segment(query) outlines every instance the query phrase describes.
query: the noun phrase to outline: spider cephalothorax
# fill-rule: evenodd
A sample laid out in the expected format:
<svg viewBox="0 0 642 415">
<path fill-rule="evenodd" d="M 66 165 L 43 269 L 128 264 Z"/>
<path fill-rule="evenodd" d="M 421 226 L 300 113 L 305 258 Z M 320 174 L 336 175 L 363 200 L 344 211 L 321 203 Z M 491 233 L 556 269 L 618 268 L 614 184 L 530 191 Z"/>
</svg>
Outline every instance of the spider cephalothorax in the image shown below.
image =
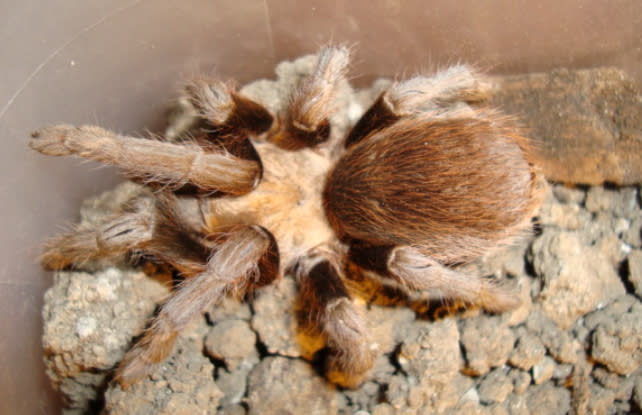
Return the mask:
<svg viewBox="0 0 642 415">
<path fill-rule="evenodd" d="M 288 109 L 277 115 L 236 92 L 230 83 L 198 80 L 185 87 L 185 93 L 200 118 L 190 136 L 174 141 L 121 136 L 97 127 L 54 126 L 35 132 L 30 147 L 49 155 L 77 155 L 120 166 L 127 178 L 151 186 L 155 193 L 134 201 L 120 214 L 93 229 L 80 229 L 49 240 L 41 260 L 46 268 L 57 269 L 79 266 L 90 260 L 131 252 L 170 265 L 185 278 L 164 304 L 146 332 L 122 360 L 115 377 L 125 387 L 148 374 L 170 353 L 176 335 L 193 318 L 228 293 L 242 295 L 288 273 L 296 278 L 307 318 L 306 325 L 322 335 L 329 350 L 327 374 L 332 381 L 348 386 L 358 386 L 372 366 L 377 353 L 361 314 L 352 302 L 342 279 L 348 269 L 367 268 L 410 289 L 425 290 L 435 298 L 456 299 L 498 312 L 517 305 L 516 297 L 485 279 L 459 272 L 453 265 L 465 263 L 511 241 L 528 228 L 539 201 L 527 140 L 519 136 L 506 118 L 481 106 L 489 87 L 487 80 L 465 65 L 454 66 L 432 77 L 417 77 L 393 84 L 385 90 L 345 137 L 332 132 L 330 121 L 337 85 L 344 80 L 350 51 L 342 47 L 326 47 L 320 52 L 315 70 L 292 92 Z"/>
</svg>

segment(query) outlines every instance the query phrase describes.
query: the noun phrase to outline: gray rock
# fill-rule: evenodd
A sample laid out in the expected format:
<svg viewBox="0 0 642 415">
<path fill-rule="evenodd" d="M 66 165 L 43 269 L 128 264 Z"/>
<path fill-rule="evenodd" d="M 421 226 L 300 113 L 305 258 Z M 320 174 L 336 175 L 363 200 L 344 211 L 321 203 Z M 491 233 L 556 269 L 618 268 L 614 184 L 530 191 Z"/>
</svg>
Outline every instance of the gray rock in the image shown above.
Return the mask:
<svg viewBox="0 0 642 415">
<path fill-rule="evenodd" d="M 249 373 L 253 366 L 242 366 L 233 371 L 229 372 L 221 367 L 217 369 L 216 383 L 218 387 L 224 395 L 221 399 L 220 403 L 225 406 L 234 405 L 240 403 L 243 399 L 247 390 L 247 378 Z"/>
<path fill-rule="evenodd" d="M 614 392 L 606 389 L 592 382 L 589 387 L 590 392 L 588 401 L 587 401 L 585 406 L 587 414 L 604 415 L 608 415 L 613 413 L 613 406 L 615 398 Z"/>
<path fill-rule="evenodd" d="M 642 363 L 642 306 L 638 302 L 627 313 L 606 322 L 598 325 L 595 329 L 592 336 L 592 341 L 591 356 L 597 361 L 605 365 L 611 370 L 619 374 L 627 375 L 633 372 L 639 368 Z"/>
<path fill-rule="evenodd" d="M 468 400 L 473 400 L 477 403 L 479 403 L 479 396 L 476 388 L 473 379 L 460 373 L 458 373 L 451 382 L 451 387 L 452 385 L 454 393 L 458 398 L 459 402 L 466 400 L 466 395 L 469 393 L 473 394 L 472 396 L 468 396 Z M 475 395 L 477 396 L 475 400 Z M 470 391 L 474 391 L 474 393 Z"/>
<path fill-rule="evenodd" d="M 622 234 L 622 240 L 627 244 L 635 248 L 639 249 L 642 245 L 642 216 L 632 219 L 630 223 L 628 228 Z"/>
<path fill-rule="evenodd" d="M 371 379 L 377 382 L 382 383 L 386 383 L 393 373 L 397 371 L 397 368 L 393 365 L 392 360 L 389 355 L 379 355 L 375 361 L 374 367 L 371 373 Z"/>
<path fill-rule="evenodd" d="M 456 405 L 463 391 L 460 389 L 468 385 L 461 384 L 459 372 L 463 365 L 459 345 L 459 335 L 456 322 L 452 319 L 445 319 L 433 323 L 418 321 L 411 323 L 407 331 L 408 336 L 400 346 L 397 356 L 397 360 L 402 369 L 408 374 L 408 378 L 399 378 L 395 375 L 388 386 L 388 402 L 397 409 L 409 408 L 414 409 L 421 408 L 425 411 L 439 412 Z"/>
<path fill-rule="evenodd" d="M 591 331 L 590 341 L 592 358 L 605 365 L 611 370 L 620 374 L 630 374 L 638 368 L 642 361 L 642 315 L 642 303 L 632 296 L 627 294 L 603 309 L 587 315 L 584 319 L 584 326 Z"/>
<path fill-rule="evenodd" d="M 510 369 L 509 376 L 513 384 L 513 392 L 516 394 L 521 394 L 525 392 L 530 385 L 532 380 L 531 375 L 527 372 L 517 369 Z"/>
<path fill-rule="evenodd" d="M 593 212 L 597 212 L 601 211 L 612 212 L 615 217 L 619 217 L 632 218 L 638 215 L 637 189 L 633 187 L 626 187 L 619 189 L 607 189 L 601 186 L 594 186 L 589 189 L 586 197 L 585 206 L 588 211 Z"/>
<path fill-rule="evenodd" d="M 546 350 L 540 339 L 527 331 L 518 337 L 516 344 L 509 358 L 509 363 L 514 366 L 526 371 L 530 370 L 530 368 L 539 363 L 544 357 L 546 353 Z"/>
<path fill-rule="evenodd" d="M 281 357 L 267 357 L 256 366 L 250 374 L 248 382 L 248 396 L 249 414 L 273 415 L 300 414 L 323 415 L 337 413 L 337 398 L 335 389 L 322 378 L 315 374 L 313 368 L 307 363 L 301 360 Z"/>
<path fill-rule="evenodd" d="M 612 372 L 601 366 L 597 366 L 592 372 L 592 376 L 601 386 L 614 392 L 615 399 L 623 401 L 627 401 L 631 399 L 631 397 L 635 381 L 635 375 L 627 376 L 620 376 Z"/>
<path fill-rule="evenodd" d="M 504 368 L 497 368 L 486 375 L 481 381 L 478 388 L 480 401 L 485 404 L 502 403 L 513 390 L 513 384 L 508 375 L 508 370 Z"/>
<path fill-rule="evenodd" d="M 247 412 L 244 406 L 243 406 L 239 404 L 235 404 L 233 405 L 223 406 L 222 408 L 217 411 L 217 415 L 245 415 Z"/>
<path fill-rule="evenodd" d="M 248 303 L 240 301 L 241 300 L 231 297 L 225 297 L 206 312 L 209 320 L 214 324 L 220 321 L 232 319 L 246 320 L 246 321 L 250 320 L 252 314 Z"/>
<path fill-rule="evenodd" d="M 400 365 L 408 375 L 417 379 L 429 379 L 434 382 L 448 383 L 462 367 L 462 360 L 459 345 L 459 336 L 456 323 L 453 319 L 445 319 L 432 323 L 417 321 L 412 323 L 408 332 L 408 338 L 401 344 L 397 358 Z"/>
<path fill-rule="evenodd" d="M 567 389 L 560 387 L 555 387 L 550 381 L 544 384 L 532 386 L 525 395 L 528 408 L 531 414 L 563 415 L 569 413 L 571 401 L 570 393 Z"/>
<path fill-rule="evenodd" d="M 586 245 L 595 245 L 602 239 L 606 238 L 611 235 L 617 235 L 615 228 L 618 224 L 619 220 L 613 217 L 611 213 L 600 211 L 592 215 L 592 220 L 586 222 L 581 230 L 580 235 L 582 242 Z"/>
<path fill-rule="evenodd" d="M 558 361 L 564 363 L 569 363 L 574 364 L 577 360 L 577 354 L 580 348 L 579 343 L 570 337 L 567 332 L 559 329 L 553 321 L 540 312 L 534 312 L 528 318 L 526 322 L 526 326 L 536 337 L 540 339 L 552 356 Z"/>
<path fill-rule="evenodd" d="M 410 387 L 408 382 L 403 376 L 395 375 L 390 380 L 388 384 L 385 392 L 385 396 L 386 402 L 390 404 L 393 408 L 399 411 L 400 410 L 407 407 L 407 399 Z"/>
<path fill-rule="evenodd" d="M 142 332 L 157 303 L 163 298 L 167 291 L 165 287 L 139 272 L 109 268 L 94 274 L 79 272 L 61 272 L 54 274 L 55 284 L 45 293 L 45 302 L 42 313 L 44 322 L 43 343 L 47 373 L 55 386 L 61 390 L 70 408 L 86 409 L 89 401 L 98 399 L 96 390 L 104 383 L 105 377 L 122 358 L 130 346 L 132 338 Z"/>
<path fill-rule="evenodd" d="M 413 383 L 412 377 L 408 379 L 398 375 L 393 376 L 387 386 L 385 394 L 386 400 L 398 413 L 443 413 L 449 409 L 457 407 L 463 402 L 467 402 L 471 398 L 466 399 L 466 395 L 471 389 L 474 390 L 473 381 L 469 378 L 459 373 L 455 373 L 449 382 L 445 383 L 428 379 L 423 379 L 420 384 Z"/>
<path fill-rule="evenodd" d="M 618 401 L 616 400 L 613 405 L 611 409 L 611 411 L 617 415 L 629 415 L 633 413 L 635 413 L 633 409 L 630 401 L 622 402 L 623 401 Z"/>
<path fill-rule="evenodd" d="M 372 415 L 392 415 L 396 414 L 394 409 L 390 404 L 386 403 L 378 403 L 372 410 Z"/>
<path fill-rule="evenodd" d="M 628 258 L 628 265 L 629 273 L 627 278 L 630 283 L 633 287 L 636 295 L 642 299 L 642 250 L 637 249 L 631 252 Z"/>
<path fill-rule="evenodd" d="M 446 415 L 481 415 L 502 414 L 502 412 L 495 412 L 496 408 L 493 406 L 486 406 L 468 401 L 460 404 L 455 407 L 450 409 L 445 412 Z"/>
<path fill-rule="evenodd" d="M 417 330 L 417 326 L 411 323 L 415 320 L 415 313 L 407 307 L 387 307 L 372 305 L 365 313 L 365 317 L 368 323 L 372 337 L 376 342 L 379 353 L 389 353 L 393 351 L 398 344 L 413 336 L 413 331 Z"/>
<path fill-rule="evenodd" d="M 575 204 L 579 205 L 583 203 L 586 197 L 585 191 L 580 188 L 570 187 L 563 184 L 555 184 L 552 190 L 555 197 L 559 202 L 566 204 Z"/>
<path fill-rule="evenodd" d="M 507 410 L 510 415 L 530 415 L 531 412 L 528 406 L 528 395 L 524 394 L 520 395 L 511 394 L 505 402 Z M 532 412 L 535 414 L 536 412 Z"/>
<path fill-rule="evenodd" d="M 263 79 L 252 82 L 242 87 L 240 91 L 244 96 L 262 103 L 266 107 L 274 113 L 280 113 L 286 106 L 289 93 L 305 76 L 313 71 L 317 61 L 316 55 L 306 55 L 291 61 L 285 61 L 278 63 L 275 69 L 276 79 Z"/>
<path fill-rule="evenodd" d="M 570 377 L 570 376 L 573 371 L 573 366 L 570 364 L 556 364 L 555 367 L 553 374 L 553 378 L 559 381 L 563 382 Z"/>
<path fill-rule="evenodd" d="M 591 333 L 591 330 L 584 326 L 585 321 L 582 319 L 578 319 L 574 325 L 568 330 L 568 333 L 573 336 L 576 341 L 580 344 L 585 345 L 589 344 L 588 339 Z"/>
<path fill-rule="evenodd" d="M 419 408 L 419 413 L 443 413 L 449 409 L 457 407 L 459 402 L 462 400 L 462 396 L 472 387 L 473 383 L 469 378 L 461 374 L 457 373 L 449 383 L 443 384 L 436 382 L 431 382 L 423 380 L 421 386 L 423 390 L 425 405 Z"/>
<path fill-rule="evenodd" d="M 516 285 L 519 291 L 519 299 L 521 300 L 521 304 L 516 308 L 510 311 L 506 312 L 508 326 L 513 327 L 521 325 L 525 322 L 529 315 L 533 310 L 533 302 L 531 294 L 534 286 L 539 286 L 539 284 L 530 277 L 523 275 L 518 278 Z M 525 262 L 524 257 L 521 261 Z"/>
<path fill-rule="evenodd" d="M 508 409 L 505 404 L 494 404 L 489 407 L 489 414 L 492 415 L 509 415 Z"/>
<path fill-rule="evenodd" d="M 138 197 L 150 195 L 149 190 L 142 186 L 132 182 L 126 181 L 117 186 L 113 189 L 87 199 L 82 202 L 80 210 L 80 226 L 92 225 L 94 226 L 102 223 L 115 214 L 121 213 L 127 204 Z"/>
<path fill-rule="evenodd" d="M 629 186 L 620 188 L 618 193 L 619 193 L 613 205 L 613 212 L 614 216 L 624 218 L 635 219 L 639 218 L 641 214 L 639 201 L 641 196 L 639 188 Z"/>
<path fill-rule="evenodd" d="M 350 406 L 349 408 L 343 408 L 349 412 L 353 412 L 358 409 L 367 409 L 372 408 L 379 402 L 378 393 L 380 388 L 378 384 L 372 381 L 367 381 L 358 388 L 354 390 L 346 390 L 341 394 L 347 398 L 345 402 L 349 402 Z"/>
<path fill-rule="evenodd" d="M 544 225 L 553 225 L 562 229 L 571 230 L 576 230 L 581 228 L 585 223 L 591 219 L 590 213 L 576 204 L 563 204 L 553 203 L 541 216 L 540 223 Z"/>
<path fill-rule="evenodd" d="M 255 313 L 252 319 L 252 327 L 257 333 L 260 339 L 265 345 L 269 353 L 293 357 L 301 357 L 301 350 L 297 341 L 297 322 L 295 314 L 296 294 L 295 282 L 287 276 L 274 285 L 262 289 L 254 303 L 254 309 Z"/>
<path fill-rule="evenodd" d="M 542 278 L 543 287 L 538 300 L 544 313 L 562 328 L 568 328 L 580 316 L 608 303 L 617 297 L 625 293 L 625 288 L 614 269 L 609 262 L 599 250 L 583 245 L 577 233 L 564 231 L 559 232 L 546 228 L 542 235 L 535 240 L 532 246 L 533 260 L 533 265 L 537 274 Z"/>
<path fill-rule="evenodd" d="M 555 361 L 551 357 L 546 356 L 537 364 L 532 368 L 533 381 L 537 385 L 541 384 L 553 378 L 556 367 Z"/>
<path fill-rule="evenodd" d="M 240 320 L 226 320 L 216 324 L 209 332 L 205 339 L 205 349 L 207 354 L 216 359 L 224 361 L 227 369 L 231 371 L 235 370 L 238 366 L 244 363 L 247 366 L 251 366 L 257 363 L 259 359 L 258 352 L 256 349 L 256 335 L 251 329 L 247 322 Z"/>
<path fill-rule="evenodd" d="M 461 396 L 459 404 L 465 403 L 468 402 L 472 402 L 476 404 L 480 404 L 480 398 L 478 390 L 476 388 L 472 387 Z"/>
<path fill-rule="evenodd" d="M 610 263 L 615 270 L 626 257 L 632 249 L 626 244 L 614 233 L 609 233 L 599 240 L 597 242 L 596 247 Z"/>
<path fill-rule="evenodd" d="M 461 342 L 464 350 L 468 370 L 477 375 L 482 375 L 488 372 L 491 368 L 501 366 L 506 363 L 515 343 L 515 339 L 514 335 L 500 316 L 491 316 L 481 315 L 477 317 L 460 321 Z"/>
<path fill-rule="evenodd" d="M 623 237 L 624 233 L 630 229 L 631 221 L 632 223 L 633 219 L 625 218 L 615 218 L 614 223 L 613 230 L 619 237 Z"/>
<path fill-rule="evenodd" d="M 168 415 L 209 414 L 212 409 L 217 407 L 223 394 L 216 385 L 213 378 L 214 367 L 202 353 L 199 343 L 186 336 L 180 336 L 170 357 L 160 365 L 158 369 L 150 376 L 132 385 L 126 391 L 117 385 L 113 385 L 105 392 L 105 403 L 104 414 L 119 414 L 142 415 L 151 414 Z"/>
<path fill-rule="evenodd" d="M 613 194 L 617 192 L 613 190 L 608 190 L 601 186 L 592 186 L 587 193 L 585 204 L 586 209 L 591 212 L 606 211 L 611 210 L 612 206 L 613 198 Z"/>
<path fill-rule="evenodd" d="M 599 324 L 606 324 L 622 315 L 626 314 L 639 307 L 640 302 L 634 295 L 625 295 L 601 309 L 584 316 L 583 325 L 590 330 L 594 330 Z"/>
<path fill-rule="evenodd" d="M 637 376 L 635 382 L 633 392 L 633 396 L 632 400 L 635 406 L 638 410 L 642 410 L 642 376 Z"/>
<path fill-rule="evenodd" d="M 426 389 L 421 385 L 410 386 L 407 399 L 407 404 L 409 408 L 414 409 L 425 408 L 425 402 L 429 399 L 426 395 Z"/>
</svg>

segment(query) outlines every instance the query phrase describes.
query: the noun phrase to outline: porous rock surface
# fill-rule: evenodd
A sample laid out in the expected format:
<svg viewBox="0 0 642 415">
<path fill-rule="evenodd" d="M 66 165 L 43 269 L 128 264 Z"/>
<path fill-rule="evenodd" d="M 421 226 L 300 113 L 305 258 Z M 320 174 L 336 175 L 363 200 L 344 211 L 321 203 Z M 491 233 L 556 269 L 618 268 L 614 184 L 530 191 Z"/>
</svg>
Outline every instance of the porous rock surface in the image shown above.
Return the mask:
<svg viewBox="0 0 642 415">
<path fill-rule="evenodd" d="M 581 70 L 558 69 L 548 73 L 529 74 L 506 77 L 501 80 L 501 87 L 493 98 L 493 103 L 511 113 L 518 114 L 529 129 L 529 135 L 538 142 L 539 164 L 548 178 L 557 182 L 597 185 L 607 182 L 623 185 L 636 185 L 642 181 L 642 100 L 637 86 L 626 74 L 614 67 Z"/>
<path fill-rule="evenodd" d="M 357 390 L 341 390 L 323 380 L 315 356 L 317 349 L 306 344 L 297 330 L 295 311 L 296 286 L 289 277 L 259 293 L 249 305 L 228 298 L 182 332 L 170 357 L 149 377 L 125 391 L 110 381 L 110 374 L 168 291 L 168 282 L 159 282 L 120 261 L 86 265 L 87 272 L 58 272 L 45 298 L 43 341 L 48 374 L 65 398 L 65 413 L 146 414 L 372 414 L 623 414 L 640 412 L 642 399 L 642 307 L 640 303 L 642 281 L 640 178 L 627 160 L 640 156 L 640 152 L 623 157 L 617 142 L 589 148 L 613 153 L 614 164 L 624 160 L 616 175 L 609 174 L 612 164 L 589 166 L 583 146 L 574 153 L 567 142 L 607 132 L 608 139 L 637 140 L 640 96 L 619 72 L 607 68 L 590 71 L 565 71 L 508 79 L 494 101 L 523 116 L 538 138 L 567 140 L 554 147 L 565 149 L 558 164 L 571 165 L 581 159 L 583 181 L 550 163 L 544 166 L 550 180 L 563 180 L 567 185 L 549 183 L 535 234 L 516 246 L 506 248 L 470 266 L 476 272 L 504 280 L 523 299 L 521 308 L 494 317 L 474 309 L 454 316 L 437 317 L 422 306 L 421 297 L 371 302 L 360 300 L 381 354 L 369 379 Z M 259 80 L 243 90 L 276 111 L 286 103 L 286 91 L 313 67 L 315 57 L 309 56 L 277 66 L 278 81 Z M 353 92 L 347 84 L 343 85 L 333 125 L 338 132 L 352 124 L 389 81 L 380 80 L 369 89 Z M 84 203 L 81 214 L 83 224 L 94 223 L 119 210 L 131 198 L 145 191 L 129 182 Z M 573 186 L 568 183 L 601 183 L 607 181 L 630 186 Z M 579 95 L 565 99 L 550 84 Z"/>
</svg>

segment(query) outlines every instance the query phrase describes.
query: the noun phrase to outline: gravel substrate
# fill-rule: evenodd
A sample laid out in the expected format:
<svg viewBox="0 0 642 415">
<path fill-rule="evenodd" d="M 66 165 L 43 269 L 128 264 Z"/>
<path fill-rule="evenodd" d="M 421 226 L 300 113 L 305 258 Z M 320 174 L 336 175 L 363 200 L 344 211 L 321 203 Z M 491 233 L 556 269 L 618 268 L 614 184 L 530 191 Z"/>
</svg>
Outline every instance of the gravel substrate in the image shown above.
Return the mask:
<svg viewBox="0 0 642 415">
<path fill-rule="evenodd" d="M 43 342 L 49 377 L 65 398 L 66 414 L 84 413 L 127 414 L 418 414 L 621 414 L 642 412 L 642 267 L 640 178 L 627 171 L 621 184 L 591 186 L 550 182 L 534 235 L 470 266 L 471 270 L 503 281 L 521 295 L 522 307 L 500 315 L 489 315 L 474 309 L 449 314 L 421 300 L 421 295 L 410 298 L 387 290 L 385 294 L 362 289 L 360 300 L 381 353 L 369 380 L 356 390 L 338 390 L 319 375 L 320 354 L 306 352 L 295 314 L 296 287 L 290 276 L 260 291 L 250 304 L 227 299 L 182 333 L 170 358 L 151 376 L 125 391 L 109 381 L 113 369 L 167 293 L 168 280 L 146 276 L 141 267 L 131 267 L 122 260 L 88 265 L 86 272 L 57 272 L 45 297 Z M 315 65 L 314 55 L 276 66 L 277 81 L 259 80 L 242 90 L 275 111 L 282 107 L 292 86 Z M 542 101 L 542 93 L 531 92 L 546 82 L 536 77 L 530 86 L 521 78 L 506 78 L 495 102 L 525 116 L 527 125 L 538 121 L 528 116 L 556 106 Z M 86 201 L 81 209 L 82 226 L 90 226 L 117 212 L 126 201 L 147 192 L 133 183 L 124 183 L 114 190 Z M 354 92 L 347 83 L 343 85 L 333 126 L 336 133 L 351 126 L 389 81 L 379 80 L 369 89 Z M 622 100 L 616 89 L 599 97 L 612 97 L 618 114 L 640 115 L 640 93 L 630 91 L 630 82 L 610 69 L 566 75 L 567 82 L 598 82 L 618 89 L 623 83 L 628 94 L 638 98 Z M 613 137 L 627 128 L 625 139 L 640 143 L 639 119 L 619 119 L 608 131 Z M 549 116 L 543 135 L 539 141 L 555 140 L 555 116 Z M 568 137 L 571 116 L 566 113 L 559 123 Z M 186 118 L 175 117 L 170 136 Z M 592 118 L 586 125 L 606 125 L 602 118 Z M 560 72 L 546 75 L 559 82 Z M 592 170 L 591 180 L 604 181 Z M 592 116 L 581 109 L 583 122 Z M 561 88 L 579 90 L 568 83 Z M 529 111 L 528 105 L 537 105 L 537 111 Z M 521 82 L 521 89 L 507 87 Z"/>
</svg>

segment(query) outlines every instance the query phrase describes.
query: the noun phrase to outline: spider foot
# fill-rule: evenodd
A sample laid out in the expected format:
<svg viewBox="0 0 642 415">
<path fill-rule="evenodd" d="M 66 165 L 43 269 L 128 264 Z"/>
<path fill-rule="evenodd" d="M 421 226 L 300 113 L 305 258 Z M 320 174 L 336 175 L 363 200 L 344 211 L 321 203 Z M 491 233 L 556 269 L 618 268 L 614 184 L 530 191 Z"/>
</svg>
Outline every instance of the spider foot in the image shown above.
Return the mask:
<svg viewBox="0 0 642 415">
<path fill-rule="evenodd" d="M 70 125 L 58 125 L 37 130 L 32 133 L 29 145 L 31 148 L 45 155 L 56 156 L 65 156 L 74 154 L 77 146 L 77 137 L 84 134 L 83 129 L 87 129 L 87 127 L 77 127 Z M 103 130 L 97 127 L 93 127 L 98 130 Z"/>
<path fill-rule="evenodd" d="M 325 331 L 328 335 L 328 344 L 331 353 L 326 364 L 326 375 L 329 381 L 347 388 L 356 388 L 363 382 L 372 367 L 377 356 L 377 345 L 372 340 L 364 323 L 363 317 L 358 311 L 350 300 L 346 298 L 342 298 L 328 305 L 326 312 Z"/>
<path fill-rule="evenodd" d="M 119 365 L 115 375 L 114 380 L 120 384 L 122 388 L 126 390 L 133 384 L 141 380 L 146 376 L 154 372 L 159 363 L 166 359 L 172 350 L 178 333 L 168 326 L 168 322 L 163 319 L 157 319 L 143 337 L 125 356 Z"/>
<path fill-rule="evenodd" d="M 371 338 L 363 315 L 351 300 L 340 276 L 337 265 L 331 263 L 332 258 L 320 258 L 308 257 L 300 260 L 296 274 L 299 285 L 300 302 L 307 305 L 307 318 L 303 326 L 311 327 L 324 337 L 330 353 L 326 365 L 326 377 L 332 382 L 347 388 L 355 388 L 363 382 L 373 365 L 378 353 L 376 345 Z"/>
<path fill-rule="evenodd" d="M 394 279 L 410 289 L 425 290 L 436 299 L 456 299 L 468 304 L 476 304 L 491 312 L 501 312 L 510 310 L 519 306 L 521 301 L 517 295 L 502 285 L 481 277 L 466 274 L 441 264 L 413 247 L 400 246 L 392 250 L 391 254 L 388 259 L 388 269 Z"/>
</svg>

